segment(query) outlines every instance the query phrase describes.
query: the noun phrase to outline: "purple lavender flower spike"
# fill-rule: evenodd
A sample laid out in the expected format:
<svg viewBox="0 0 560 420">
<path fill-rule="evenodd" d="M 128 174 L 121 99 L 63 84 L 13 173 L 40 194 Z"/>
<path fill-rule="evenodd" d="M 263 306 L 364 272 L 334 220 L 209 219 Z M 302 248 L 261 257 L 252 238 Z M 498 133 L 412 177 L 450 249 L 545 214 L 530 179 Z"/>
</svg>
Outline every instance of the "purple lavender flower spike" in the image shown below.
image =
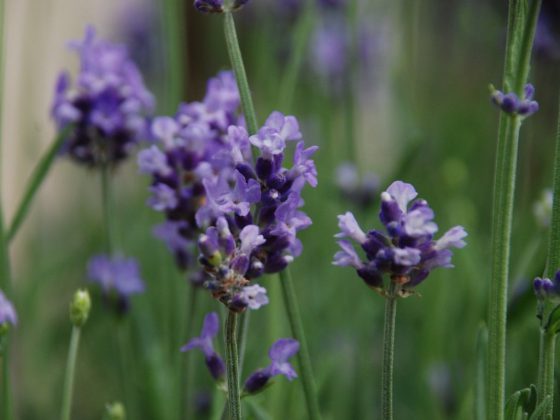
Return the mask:
<svg viewBox="0 0 560 420">
<path fill-rule="evenodd" d="M 13 305 L 6 297 L 0 289 L 0 332 L 3 327 L 9 324 L 13 326 L 17 326 L 17 315 L 15 309 Z"/>
<path fill-rule="evenodd" d="M 270 365 L 264 369 L 260 369 L 251 374 L 246 381 L 244 387 L 244 391 L 249 394 L 254 394 L 262 391 L 272 377 L 279 375 L 283 375 L 290 381 L 297 378 L 297 374 L 291 365 L 288 360 L 296 354 L 299 350 L 299 341 L 289 338 L 284 338 L 276 341 L 271 347 L 269 351 L 269 357 L 271 361 Z"/>
<path fill-rule="evenodd" d="M 211 312 L 205 316 L 202 329 L 199 337 L 194 337 L 185 345 L 180 348 L 181 352 L 185 352 L 197 348 L 201 350 L 205 357 L 205 361 L 210 373 L 215 380 L 219 381 L 223 381 L 226 369 L 222 358 L 215 352 L 213 345 L 213 339 L 217 336 L 219 329 L 219 318 L 217 312 Z"/>
<path fill-rule="evenodd" d="M 114 290 L 119 296 L 126 299 L 130 296 L 134 294 L 142 293 L 145 288 L 143 280 L 141 278 L 138 264 L 134 258 L 127 258 L 119 256 L 115 257 L 110 257 L 104 254 L 100 254 L 93 257 L 89 260 L 87 270 L 89 280 L 99 284 L 105 293 L 109 293 Z"/>
<path fill-rule="evenodd" d="M 335 254 L 333 264 L 340 266 L 350 266 L 356 269 L 357 273 L 369 286 L 383 295 L 387 295 L 389 287 L 384 285 L 383 276 L 388 275 L 391 282 L 396 285 L 397 295 L 406 296 L 413 292 L 413 288 L 426 279 L 431 270 L 440 267 L 451 268 L 452 248 L 463 248 L 466 244 L 464 238 L 468 235 L 463 227 L 457 226 L 449 230 L 436 241 L 433 237 L 439 228 L 434 221 L 434 213 L 425 200 L 417 199 L 417 193 L 412 185 L 396 180 L 381 196 L 381 209 L 379 216 L 386 232 L 375 230 L 364 233 L 359 226 L 352 213 L 348 212 L 343 215 L 338 216 L 341 232 L 334 236 L 338 238 L 349 238 L 360 244 L 366 255 L 365 260 L 361 260 L 349 240 L 338 241 L 341 250 Z"/>
<path fill-rule="evenodd" d="M 154 99 L 144 86 L 141 75 L 133 62 L 129 59 L 125 48 L 97 39 L 93 27 L 87 27 L 83 41 L 70 43 L 70 47 L 78 53 L 80 60 L 80 73 L 73 84 L 67 73 L 63 72 L 58 78 L 51 113 L 59 131 L 66 129 L 70 130 L 60 152 L 68 155 L 77 162 L 89 166 L 98 166 L 106 163 L 114 165 L 128 157 L 134 145 L 147 136 L 147 120 L 154 108 Z"/>
<path fill-rule="evenodd" d="M 560 270 L 556 272 L 556 273 L 553 279 L 543 278 L 538 277 L 534 279 L 533 285 L 535 293 L 538 299 L 542 301 L 545 300 L 549 300 L 556 303 L 560 302 Z"/>
</svg>

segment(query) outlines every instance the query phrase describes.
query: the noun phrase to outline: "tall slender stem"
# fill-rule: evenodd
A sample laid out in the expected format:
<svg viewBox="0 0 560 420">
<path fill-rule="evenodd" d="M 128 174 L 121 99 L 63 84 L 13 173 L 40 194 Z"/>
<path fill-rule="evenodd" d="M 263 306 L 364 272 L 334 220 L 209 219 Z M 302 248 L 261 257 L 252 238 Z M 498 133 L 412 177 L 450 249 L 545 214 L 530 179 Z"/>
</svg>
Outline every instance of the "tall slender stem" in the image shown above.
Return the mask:
<svg viewBox="0 0 560 420">
<path fill-rule="evenodd" d="M 68 356 L 64 382 L 61 418 L 61 420 L 70 420 L 73 390 L 74 376 L 80 338 L 81 328 L 73 325 Z"/>
<path fill-rule="evenodd" d="M 518 115 L 509 116 L 501 115 L 498 136 L 495 172 L 493 206 L 492 241 L 492 280 L 490 286 L 489 313 L 489 344 L 488 365 L 489 369 L 488 406 L 488 418 L 498 420 L 504 419 L 506 340 L 507 298 L 512 222 L 517 161 L 519 132 L 522 120 Z M 524 23 L 520 17 L 520 1 L 511 0 L 509 5 L 508 36 L 504 69 L 504 86 L 512 86 L 518 96 L 522 97 L 524 86 L 528 77 L 531 52 L 538 13 L 540 9 L 541 0 L 533 0 Z"/>
<path fill-rule="evenodd" d="M 249 134 L 256 134 L 258 126 L 256 114 L 251 94 L 240 48 L 233 16 L 231 12 L 224 12 L 224 29 L 228 53 L 235 75 L 240 95 L 243 112 L 245 117 Z"/>
<path fill-rule="evenodd" d="M 237 342 L 237 314 L 231 311 L 228 311 L 225 328 L 226 359 L 227 373 L 228 403 L 229 420 L 241 420 L 241 415 L 239 381 L 238 365 L 239 361 Z"/>
<path fill-rule="evenodd" d="M 166 113 L 174 113 L 176 108 L 185 95 L 186 63 L 185 45 L 184 40 L 186 34 L 183 30 L 185 26 L 185 6 L 186 2 L 182 0 L 165 0 L 162 2 L 164 26 L 163 24 L 166 49 L 166 60 L 168 72 L 166 79 L 165 94 L 165 101 L 164 105 Z"/>
<path fill-rule="evenodd" d="M 311 420 L 316 420 L 321 418 L 317 398 L 317 394 L 315 382 L 313 376 L 310 358 L 306 339 L 300 315 L 290 271 L 287 268 L 280 272 L 280 277 L 285 304 L 287 313 L 293 336 L 300 344 L 300 348 L 298 353 L 298 357 L 301 373 L 301 381 L 303 388 L 307 405 L 308 415 Z"/>
<path fill-rule="evenodd" d="M 37 165 L 34 169 L 30 179 L 27 185 L 23 196 L 16 210 L 16 212 L 8 228 L 6 239 L 9 243 L 13 240 L 29 211 L 30 206 L 38 190 L 44 181 L 53 163 L 62 144 L 66 138 L 70 129 L 69 128 L 60 131 L 55 139 L 41 158 Z"/>
<path fill-rule="evenodd" d="M 397 298 L 393 292 L 393 285 L 391 285 L 391 291 L 386 299 L 385 306 L 384 332 L 383 345 L 382 380 L 382 418 L 385 420 L 393 420 L 393 372 L 394 352 L 395 326 L 397 302 Z"/>
</svg>

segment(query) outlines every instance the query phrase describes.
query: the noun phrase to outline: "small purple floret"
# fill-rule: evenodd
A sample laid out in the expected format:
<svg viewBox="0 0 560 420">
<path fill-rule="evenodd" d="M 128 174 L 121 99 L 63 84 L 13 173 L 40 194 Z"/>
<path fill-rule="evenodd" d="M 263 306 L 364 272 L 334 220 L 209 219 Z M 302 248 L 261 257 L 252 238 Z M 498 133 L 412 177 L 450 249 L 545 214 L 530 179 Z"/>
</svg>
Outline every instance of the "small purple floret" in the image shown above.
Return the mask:
<svg viewBox="0 0 560 420">
<path fill-rule="evenodd" d="M 15 309 L 13 305 L 6 297 L 0 289 L 0 327 L 5 324 L 10 324 L 14 327 L 17 323 L 17 315 Z"/>
<path fill-rule="evenodd" d="M 142 293 L 145 288 L 143 280 L 141 278 L 138 263 L 134 258 L 127 258 L 119 256 L 113 257 L 103 254 L 99 254 L 89 259 L 87 270 L 89 280 L 99 284 L 105 293 L 109 293 L 114 289 L 120 297 L 127 298 L 134 294 Z"/>
</svg>

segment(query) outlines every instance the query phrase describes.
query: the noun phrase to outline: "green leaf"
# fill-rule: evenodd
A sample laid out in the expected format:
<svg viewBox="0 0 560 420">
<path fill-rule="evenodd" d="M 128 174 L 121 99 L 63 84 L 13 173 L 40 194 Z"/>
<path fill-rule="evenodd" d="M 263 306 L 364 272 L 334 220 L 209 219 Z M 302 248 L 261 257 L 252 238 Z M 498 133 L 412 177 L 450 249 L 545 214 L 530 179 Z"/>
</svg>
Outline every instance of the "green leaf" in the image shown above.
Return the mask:
<svg viewBox="0 0 560 420">
<path fill-rule="evenodd" d="M 505 412 L 505 416 L 506 420 L 520 420 L 524 419 L 524 414 L 528 412 L 527 407 L 530 405 L 532 397 L 532 388 L 525 388 L 525 389 L 515 392 L 509 399 L 506 405 Z"/>
<path fill-rule="evenodd" d="M 552 398 L 549 394 L 536 408 L 532 413 L 531 418 L 530 416 L 529 420 L 536 420 L 540 419 L 543 413 L 545 413 L 545 412 L 552 402 Z"/>
<path fill-rule="evenodd" d="M 560 305 L 557 305 L 552 311 L 549 316 L 548 319 L 545 329 L 548 333 L 557 334 L 560 330 Z"/>
</svg>

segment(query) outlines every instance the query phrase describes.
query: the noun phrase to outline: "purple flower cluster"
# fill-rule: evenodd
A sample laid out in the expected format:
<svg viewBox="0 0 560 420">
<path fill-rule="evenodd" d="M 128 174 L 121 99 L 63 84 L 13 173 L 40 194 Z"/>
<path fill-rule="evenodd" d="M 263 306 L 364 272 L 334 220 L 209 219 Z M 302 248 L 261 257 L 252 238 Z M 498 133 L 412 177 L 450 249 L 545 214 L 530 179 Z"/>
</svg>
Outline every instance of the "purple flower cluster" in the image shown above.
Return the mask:
<svg viewBox="0 0 560 420">
<path fill-rule="evenodd" d="M 247 286 L 251 280 L 259 277 L 265 273 L 278 273 L 302 253 L 302 244 L 297 238 L 297 232 L 310 226 L 312 221 L 300 208 L 303 204 L 301 192 L 306 183 L 315 188 L 317 184 L 317 173 L 314 162 L 311 157 L 317 149 L 316 145 L 305 149 L 303 141 L 298 141 L 295 146 L 290 168 L 284 166 L 287 142 L 301 140 L 299 125 L 295 117 L 273 112 L 255 135 L 249 137 L 242 126 L 229 126 L 224 156 L 230 156 L 233 173 L 223 171 L 214 177 L 207 177 L 203 182 L 206 193 L 206 203 L 198 211 L 196 217 L 199 226 L 209 226 L 199 240 L 199 247 L 202 255 L 200 261 L 213 279 L 206 283 L 213 295 L 232 310 L 243 311 L 246 307 L 257 308 L 257 301 L 265 302 L 263 288 L 251 289 L 251 293 L 247 293 Z M 254 162 L 251 156 L 251 144 L 258 149 L 258 156 Z"/>
<path fill-rule="evenodd" d="M 239 9 L 245 5 L 249 0 L 233 0 L 229 6 L 224 5 L 224 0 L 194 0 L 194 7 L 199 11 L 205 13 L 222 13 L 227 10 L 230 11 L 234 11 Z"/>
<path fill-rule="evenodd" d="M 87 268 L 87 273 L 89 280 L 100 285 L 104 293 L 108 294 L 115 291 L 119 298 L 126 299 L 134 294 L 142 293 L 145 287 L 140 275 L 139 267 L 137 261 L 133 258 L 127 258 L 119 256 L 113 257 L 104 254 L 100 254 L 93 257 L 89 260 Z"/>
<path fill-rule="evenodd" d="M 285 268 L 302 250 L 301 242 L 297 238 L 297 232 L 309 226 L 312 222 L 299 208 L 304 204 L 300 194 L 305 184 L 317 186 L 317 171 L 311 157 L 318 147 L 305 148 L 303 141 L 298 141 L 294 148 L 289 168 L 284 165 L 287 143 L 301 139 L 299 125 L 295 117 L 273 112 L 255 135 L 249 136 L 238 113 L 240 99 L 232 72 L 223 72 L 209 81 L 206 95 L 203 101 L 181 105 L 175 118 L 163 117 L 155 118 L 152 129 L 156 144 L 138 154 L 140 171 L 152 175 L 151 196 L 148 203 L 154 210 L 165 213 L 167 221 L 155 229 L 156 236 L 163 240 L 174 254 L 180 267 L 186 270 L 191 260 L 191 244 L 196 240 L 201 254 L 200 258 L 206 277 L 198 272 L 194 277 L 212 292 L 213 296 L 231 309 L 240 312 L 247 308 L 256 309 L 268 302 L 265 289 L 257 285 L 249 285 L 250 281 L 266 273 L 276 273 Z M 251 145 L 258 149 L 257 158 L 253 161 Z"/>
<path fill-rule="evenodd" d="M 538 277 L 534 279 L 533 285 L 534 289 L 536 295 L 539 300 L 549 300 L 557 302 L 560 302 L 560 271 L 557 271 L 553 279 L 543 278 Z"/>
<path fill-rule="evenodd" d="M 416 199 L 417 193 L 412 185 L 396 180 L 381 196 L 381 204 L 380 219 L 386 231 L 372 230 L 366 233 L 360 228 L 351 212 L 338 216 L 341 232 L 335 236 L 342 239 L 338 242 L 341 249 L 334 257 L 333 265 L 354 267 L 361 278 L 373 289 L 383 294 L 387 293 L 384 284 L 383 275 L 388 274 L 399 294 L 404 296 L 425 279 L 435 267 L 451 267 L 452 248 L 463 248 L 466 244 L 463 239 L 468 235 L 462 226 L 453 227 L 436 241 L 433 237 L 439 228 L 433 220 L 434 213 L 425 200 Z M 366 261 L 361 260 L 350 241 L 342 238 L 351 239 L 358 243 L 366 254 Z"/>
<path fill-rule="evenodd" d="M 130 154 L 132 146 L 145 137 L 148 125 L 146 116 L 152 112 L 154 105 L 153 95 L 145 88 L 140 72 L 129 58 L 124 47 L 96 39 L 95 30 L 91 26 L 86 29 L 84 39 L 80 42 L 74 42 L 70 45 L 80 56 L 80 71 L 75 83 L 72 84 L 68 73 L 62 72 L 57 81 L 54 101 L 52 107 L 52 115 L 60 131 L 68 129 L 61 153 L 67 154 L 77 162 L 90 166 L 97 166 L 108 163 L 115 164 L 123 160 Z"/>
<path fill-rule="evenodd" d="M 151 195 L 148 203 L 154 210 L 164 213 L 167 220 L 154 228 L 154 235 L 164 242 L 173 254 L 179 267 L 184 271 L 192 264 L 194 243 L 201 232 L 194 216 L 206 200 L 205 190 L 203 180 L 220 172 L 232 172 L 229 158 L 225 157 L 225 138 L 229 125 L 241 123 L 238 111 L 240 100 L 235 80 L 232 72 L 224 71 L 208 82 L 207 91 L 203 101 L 182 104 L 174 118 L 168 117 L 159 117 L 154 120 L 151 130 L 156 143 L 138 154 L 138 164 L 141 172 L 152 176 Z M 206 276 L 197 272 L 193 277 L 197 284 L 204 282 Z"/>
<path fill-rule="evenodd" d="M 299 342 L 290 338 L 284 338 L 276 341 L 271 347 L 269 351 L 269 356 L 271 363 L 266 368 L 260 369 L 252 373 L 245 382 L 244 391 L 251 394 L 261 391 L 268 383 L 271 378 L 278 375 L 282 375 L 292 381 L 298 375 L 287 360 L 299 351 Z M 219 318 L 217 313 L 213 312 L 205 316 L 200 336 L 192 338 L 187 344 L 180 348 L 184 352 L 197 348 L 201 350 L 205 358 L 205 361 L 211 375 L 217 381 L 223 381 L 226 369 L 223 359 L 214 349 L 213 341 L 217 335 L 219 330 Z"/>
<path fill-rule="evenodd" d="M 17 323 L 17 315 L 13 305 L 6 297 L 0 289 L 0 332 L 2 328 L 10 324 L 14 327 Z"/>
<path fill-rule="evenodd" d="M 520 99 L 516 94 L 512 92 L 505 94 L 501 91 L 497 90 L 492 86 L 490 87 L 491 91 L 491 101 L 506 113 L 512 115 L 519 115 L 525 117 L 527 117 L 538 111 L 539 107 L 538 103 L 533 98 L 535 89 L 532 84 L 526 84 L 524 88 L 524 98 Z"/>
</svg>

